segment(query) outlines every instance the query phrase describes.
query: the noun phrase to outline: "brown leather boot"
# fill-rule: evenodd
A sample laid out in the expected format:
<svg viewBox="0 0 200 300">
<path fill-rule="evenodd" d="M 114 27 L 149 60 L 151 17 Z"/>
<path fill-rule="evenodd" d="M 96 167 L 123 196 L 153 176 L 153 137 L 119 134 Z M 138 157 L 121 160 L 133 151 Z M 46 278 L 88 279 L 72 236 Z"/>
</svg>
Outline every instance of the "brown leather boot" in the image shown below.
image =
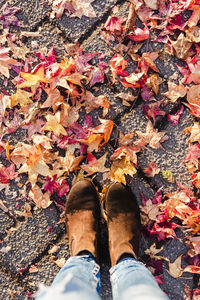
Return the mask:
<svg viewBox="0 0 200 300">
<path fill-rule="evenodd" d="M 74 184 L 68 196 L 66 204 L 66 226 L 68 235 L 70 252 L 71 255 L 74 256 L 78 255 L 83 252 L 88 251 L 92 253 L 95 258 L 97 258 L 97 242 L 98 224 L 98 220 L 100 216 L 100 212 L 98 194 L 96 189 L 92 182 L 88 180 L 81 180 Z"/>
<path fill-rule="evenodd" d="M 105 208 L 107 216 L 108 231 L 109 237 L 109 246 L 111 262 L 112 266 L 116 264 L 122 257 L 131 256 L 137 258 L 139 247 L 140 223 L 140 216 L 139 209 L 136 198 L 129 188 L 120 183 L 112 183 L 108 189 L 105 198 Z"/>
</svg>

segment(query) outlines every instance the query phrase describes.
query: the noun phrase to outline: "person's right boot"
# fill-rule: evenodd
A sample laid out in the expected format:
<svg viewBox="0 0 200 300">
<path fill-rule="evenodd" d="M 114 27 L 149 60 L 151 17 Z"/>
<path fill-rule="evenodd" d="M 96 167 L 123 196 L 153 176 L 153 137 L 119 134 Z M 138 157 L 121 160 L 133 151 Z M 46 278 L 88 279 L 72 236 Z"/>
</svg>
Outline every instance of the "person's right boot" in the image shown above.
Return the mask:
<svg viewBox="0 0 200 300">
<path fill-rule="evenodd" d="M 111 262 L 112 266 L 119 262 L 123 258 L 131 256 L 137 259 L 139 247 L 140 225 L 140 216 L 138 204 L 135 196 L 129 188 L 120 183 L 112 183 L 108 189 L 105 198 L 105 208 L 107 217 L 107 221 L 109 238 L 109 247 Z"/>
</svg>

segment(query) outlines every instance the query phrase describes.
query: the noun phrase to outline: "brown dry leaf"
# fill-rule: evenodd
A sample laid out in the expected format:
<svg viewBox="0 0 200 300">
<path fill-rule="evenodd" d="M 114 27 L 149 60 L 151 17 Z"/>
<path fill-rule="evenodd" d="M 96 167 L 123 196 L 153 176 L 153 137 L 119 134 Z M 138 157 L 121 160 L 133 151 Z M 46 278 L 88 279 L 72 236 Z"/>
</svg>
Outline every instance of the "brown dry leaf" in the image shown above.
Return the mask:
<svg viewBox="0 0 200 300">
<path fill-rule="evenodd" d="M 119 146 L 129 146 L 133 144 L 133 141 L 134 133 L 130 133 L 126 135 L 125 135 L 121 132 L 119 133 L 119 137 L 118 142 Z"/>
<path fill-rule="evenodd" d="M 131 106 L 131 102 L 130 104 L 129 101 L 132 102 L 134 102 L 137 98 L 138 97 L 131 94 L 122 92 L 114 96 L 120 98 L 122 100 L 122 104 L 125 106 Z"/>
<path fill-rule="evenodd" d="M 193 26 L 195 27 L 192 27 L 187 30 L 186 31 L 186 36 L 188 41 L 191 42 L 199 43 L 200 41 L 200 28 L 197 26 Z"/>
<path fill-rule="evenodd" d="M 160 78 L 158 74 L 154 73 L 155 74 L 150 75 L 147 80 L 147 87 L 152 88 L 152 89 L 156 96 L 158 94 L 159 90 L 159 86 L 163 81 L 163 79 L 161 77 Z"/>
<path fill-rule="evenodd" d="M 103 134 L 91 134 L 87 140 L 84 140 L 80 139 L 79 141 L 83 144 L 88 145 L 87 151 L 90 152 L 96 151 L 97 152 L 101 143 L 103 139 Z"/>
<path fill-rule="evenodd" d="M 19 167 L 20 164 L 24 164 L 29 156 L 31 154 L 29 153 L 34 153 L 36 151 L 35 146 L 26 144 L 24 143 L 19 142 L 16 146 L 15 144 L 15 149 L 13 151 L 10 155 L 10 158 L 17 167 Z"/>
<path fill-rule="evenodd" d="M 53 89 L 54 90 L 47 88 L 49 89 L 44 89 L 48 96 L 46 100 L 41 106 L 41 108 L 45 108 L 52 107 L 54 112 L 55 113 L 60 105 L 63 103 L 64 99 L 64 98 L 60 93 L 60 92 L 57 88 Z"/>
<path fill-rule="evenodd" d="M 163 95 L 170 99 L 171 102 L 175 102 L 178 98 L 183 97 L 185 96 L 187 91 L 185 87 L 182 85 L 177 85 L 174 83 L 169 81 L 168 84 L 168 91 L 165 93 Z"/>
<path fill-rule="evenodd" d="M 129 8 L 129 12 L 127 20 L 125 26 L 125 31 L 132 31 L 133 27 L 135 24 L 137 16 L 135 10 L 135 5 L 132 3 L 131 3 Z"/>
<path fill-rule="evenodd" d="M 117 148 L 110 158 L 112 160 L 118 160 L 122 159 L 122 158 L 127 156 L 130 161 L 134 164 L 137 165 L 137 156 L 136 154 L 138 151 L 139 150 L 131 146 L 122 146 L 118 148 Z"/>
<path fill-rule="evenodd" d="M 54 115 L 50 115 L 50 114 L 46 116 L 47 121 L 43 128 L 42 127 L 42 131 L 53 131 L 53 133 L 57 136 L 63 135 L 67 135 L 65 128 L 60 124 L 60 111 L 59 111 Z"/>
<path fill-rule="evenodd" d="M 36 183 L 38 175 L 47 176 L 51 177 L 51 173 L 49 168 L 45 162 L 43 154 L 40 147 L 36 147 L 32 149 L 35 152 L 29 153 L 29 157 L 27 161 L 22 166 L 19 170 L 18 172 L 21 173 L 28 173 L 28 175 L 29 183 L 30 181 L 33 187 Z"/>
<path fill-rule="evenodd" d="M 10 97 L 6 95 L 0 94 L 0 110 L 1 116 L 4 116 L 6 112 L 7 107 L 8 108 L 12 108 L 12 105 Z"/>
<path fill-rule="evenodd" d="M 179 278 L 182 275 L 183 271 L 182 267 L 181 266 L 181 260 L 182 256 L 179 256 L 173 263 L 169 263 L 169 269 L 168 273 L 173 277 L 175 278 Z"/>
<path fill-rule="evenodd" d="M 188 265 L 183 271 L 183 272 L 187 272 L 191 273 L 198 274 L 200 275 L 200 266 L 190 265 Z"/>
<path fill-rule="evenodd" d="M 87 176 L 89 176 L 93 174 L 99 172 L 97 173 L 101 173 L 108 172 L 109 170 L 109 169 L 105 167 L 106 157 L 107 159 L 107 153 L 106 153 L 99 159 L 97 159 L 94 157 L 90 160 L 88 164 L 82 164 L 81 167 L 87 174 Z"/>
<path fill-rule="evenodd" d="M 67 103 L 63 103 L 61 106 L 60 117 L 60 124 L 65 127 L 69 127 L 71 125 L 79 119 L 79 107 L 74 106 L 72 107 L 68 104 Z"/>
<path fill-rule="evenodd" d="M 89 113 L 93 110 L 98 108 L 101 107 L 103 108 L 103 118 L 108 112 L 109 107 L 110 109 L 110 103 L 106 96 L 105 95 L 101 95 L 96 97 L 90 92 L 88 91 L 87 90 L 84 98 L 85 102 L 85 108 L 87 113 Z"/>
<path fill-rule="evenodd" d="M 157 204 L 153 204 L 151 200 L 149 198 L 146 202 L 145 206 L 140 206 L 141 215 L 142 223 L 145 227 L 146 226 L 151 222 L 149 221 L 155 221 L 157 220 L 157 216 L 159 213 L 159 206 Z"/>
<path fill-rule="evenodd" d="M 200 124 L 196 122 L 194 122 L 193 126 L 188 127 L 183 131 L 186 133 L 190 133 L 190 136 L 188 140 L 190 143 L 195 142 L 199 142 L 200 144 Z"/>
<path fill-rule="evenodd" d="M 192 45 L 192 43 L 188 41 L 186 37 L 185 37 L 183 33 L 181 33 L 175 41 L 171 41 L 171 43 L 175 51 L 175 55 L 180 59 L 186 59 L 188 55 L 188 53 Z"/>
<path fill-rule="evenodd" d="M 149 255 L 152 258 L 156 260 L 164 260 L 169 262 L 169 259 L 162 256 L 156 255 L 161 251 L 162 251 L 164 247 L 162 245 L 162 247 L 158 249 L 157 250 L 156 245 L 155 243 L 151 245 L 150 248 L 145 250 L 145 254 Z"/>
<path fill-rule="evenodd" d="M 92 18 L 96 17 L 96 14 L 91 4 L 94 0 L 54 0 L 51 14 L 51 18 L 55 18 L 54 17 L 58 18 L 62 17 L 63 14 L 66 8 L 66 12 L 68 16 L 70 13 L 70 17 L 77 17 L 82 18 L 82 16 L 86 16 L 87 17 Z"/>
<path fill-rule="evenodd" d="M 159 72 L 159 70 L 154 62 L 159 56 L 159 52 L 158 51 L 156 52 L 146 52 L 142 54 L 142 60 L 144 60 L 146 65 L 152 69 L 156 72 Z M 143 71 L 143 69 L 141 66 L 141 70 Z M 145 70 L 144 73 L 146 74 Z"/>
<path fill-rule="evenodd" d="M 41 146 L 45 149 L 48 150 L 52 149 L 51 143 L 51 139 L 44 135 L 36 134 L 35 133 L 32 137 L 32 140 L 35 146 Z"/>
<path fill-rule="evenodd" d="M 162 247 L 158 249 L 156 248 L 156 244 L 154 243 L 150 246 L 151 247 L 145 250 L 145 254 L 150 255 L 151 257 L 151 255 L 155 256 L 156 255 L 161 251 L 163 250 L 164 246 L 160 246 Z"/>
<path fill-rule="evenodd" d="M 72 83 L 76 85 L 78 85 L 82 87 L 81 79 L 82 81 L 83 79 L 86 80 L 86 83 L 90 82 L 89 81 L 87 77 L 79 73 L 73 73 L 73 74 L 63 77 L 63 78 Z"/>
<path fill-rule="evenodd" d="M 52 203 L 52 201 L 50 199 L 51 194 L 50 191 L 48 191 L 43 194 L 40 187 L 35 184 L 36 185 L 32 185 L 32 187 L 29 193 L 29 196 L 34 202 L 38 208 L 45 208 L 49 207 Z"/>
<path fill-rule="evenodd" d="M 187 97 L 187 101 L 191 104 L 198 104 L 196 105 L 200 106 L 200 85 L 194 85 L 188 88 Z"/>
<path fill-rule="evenodd" d="M 195 237 L 191 236 L 193 237 L 188 237 L 188 242 L 187 240 L 186 245 L 190 247 L 190 248 L 187 254 L 191 257 L 193 257 L 200 254 L 200 236 L 193 236 Z"/>
<path fill-rule="evenodd" d="M 65 258 L 62 258 L 58 259 L 54 261 L 56 264 L 57 265 L 61 268 L 65 265 L 66 261 L 66 259 Z"/>
<path fill-rule="evenodd" d="M 165 132 L 158 132 L 158 130 L 154 128 L 151 122 L 152 121 L 148 121 L 145 134 L 139 131 L 136 131 L 137 134 L 139 138 L 139 140 L 136 140 L 134 143 L 135 146 L 140 148 L 144 148 L 145 146 L 149 144 L 150 147 L 154 149 L 163 148 L 161 144 L 163 142 L 167 140 L 168 138 L 169 137 L 165 135 Z"/>
</svg>

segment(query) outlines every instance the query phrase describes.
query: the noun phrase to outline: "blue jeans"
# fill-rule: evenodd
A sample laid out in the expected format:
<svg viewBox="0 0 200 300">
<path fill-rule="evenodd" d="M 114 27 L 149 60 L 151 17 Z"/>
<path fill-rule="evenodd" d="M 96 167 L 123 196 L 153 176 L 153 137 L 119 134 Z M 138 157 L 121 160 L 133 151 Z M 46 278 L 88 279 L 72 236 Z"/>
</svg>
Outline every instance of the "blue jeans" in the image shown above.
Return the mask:
<svg viewBox="0 0 200 300">
<path fill-rule="evenodd" d="M 93 256 L 90 253 L 89 255 L 77 256 L 69 258 L 66 264 L 61 269 L 55 278 L 51 286 L 40 289 L 35 299 L 40 300 L 100 300 L 99 291 L 100 293 L 100 267 L 95 261 Z M 170 300 L 159 287 L 156 281 L 148 269 L 140 262 L 133 258 L 125 258 L 110 269 L 110 276 L 114 300 L 130 300 L 134 299 L 147 300 Z"/>
</svg>

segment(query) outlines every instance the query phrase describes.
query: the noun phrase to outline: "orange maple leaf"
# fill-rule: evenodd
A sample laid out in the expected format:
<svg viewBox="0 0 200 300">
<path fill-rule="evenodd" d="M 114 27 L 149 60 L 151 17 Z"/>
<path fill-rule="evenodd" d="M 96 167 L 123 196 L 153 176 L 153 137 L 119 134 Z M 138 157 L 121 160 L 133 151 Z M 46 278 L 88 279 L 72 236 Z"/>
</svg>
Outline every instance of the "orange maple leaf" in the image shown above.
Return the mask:
<svg viewBox="0 0 200 300">
<path fill-rule="evenodd" d="M 101 146 L 105 145 L 109 140 L 113 129 L 114 123 L 112 120 L 106 120 L 99 118 L 99 119 L 102 124 L 92 129 L 91 128 L 91 132 L 101 134 L 103 134 L 104 143 L 101 144 Z"/>
</svg>

